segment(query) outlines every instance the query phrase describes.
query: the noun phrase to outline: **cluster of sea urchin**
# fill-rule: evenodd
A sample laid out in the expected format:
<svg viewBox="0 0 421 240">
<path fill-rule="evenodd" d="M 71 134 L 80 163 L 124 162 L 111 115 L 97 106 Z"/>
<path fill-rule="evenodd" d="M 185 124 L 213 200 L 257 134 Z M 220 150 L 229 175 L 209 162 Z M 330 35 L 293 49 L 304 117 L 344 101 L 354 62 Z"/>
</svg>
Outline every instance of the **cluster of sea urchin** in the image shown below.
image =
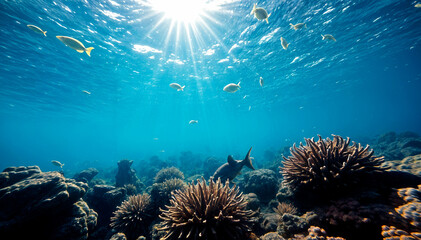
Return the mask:
<svg viewBox="0 0 421 240">
<path fill-rule="evenodd" d="M 152 218 L 149 212 L 150 210 L 150 196 L 147 194 L 137 194 L 139 195 L 130 196 L 128 200 L 124 201 L 121 205 L 117 207 L 117 211 L 114 212 L 114 216 L 111 217 L 111 221 L 110 226 L 119 232 L 123 232 L 129 239 L 135 239 L 139 236 L 147 233 L 148 226 L 151 222 Z"/>
<path fill-rule="evenodd" d="M 306 145 L 301 144 L 298 148 L 294 145 L 290 148 L 291 156 L 284 158 L 283 165 L 281 172 L 284 178 L 284 182 L 290 187 L 295 190 L 328 190 L 339 189 L 345 186 L 358 182 L 360 175 L 375 172 L 380 172 L 385 169 L 379 166 L 384 162 L 384 157 L 377 157 L 373 156 L 373 150 L 369 150 L 370 146 L 363 147 L 355 142 L 351 145 L 348 137 L 345 141 L 341 136 L 333 135 L 333 141 L 328 138 L 323 139 L 318 134 L 319 140 L 314 142 L 314 139 L 305 139 Z"/>
<path fill-rule="evenodd" d="M 163 240 L 180 239 L 198 239 L 202 240 L 213 239 L 243 239 L 244 235 L 251 231 L 250 225 L 254 220 L 253 216 L 254 212 L 246 209 L 246 202 L 237 187 L 230 188 L 228 180 L 225 184 L 222 184 L 220 178 L 215 183 L 211 177 L 208 186 L 202 177 L 202 181 L 198 180 L 196 185 L 192 182 L 185 190 L 176 190 L 172 197 L 170 206 L 167 206 L 168 210 L 162 210 L 160 218 L 164 220 L 163 225 L 165 226 L 160 230 L 165 230 L 166 234 Z"/>
</svg>

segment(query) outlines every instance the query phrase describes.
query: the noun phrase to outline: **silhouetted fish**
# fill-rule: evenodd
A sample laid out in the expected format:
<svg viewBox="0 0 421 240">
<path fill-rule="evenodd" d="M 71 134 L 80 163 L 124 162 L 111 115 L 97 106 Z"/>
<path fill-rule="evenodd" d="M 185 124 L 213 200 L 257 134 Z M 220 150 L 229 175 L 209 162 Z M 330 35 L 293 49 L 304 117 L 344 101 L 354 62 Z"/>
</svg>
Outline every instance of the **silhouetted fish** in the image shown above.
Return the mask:
<svg viewBox="0 0 421 240">
<path fill-rule="evenodd" d="M 250 153 L 252 149 L 252 147 L 251 147 L 248 152 L 244 160 L 234 160 L 234 158 L 230 155 L 228 156 L 227 163 L 224 164 L 217 169 L 212 177 L 216 180 L 221 177 L 221 181 L 224 182 L 228 179 L 231 181 L 239 174 L 244 165 L 251 169 L 255 170 L 256 169 L 252 166 L 252 162 L 250 157 Z"/>
</svg>

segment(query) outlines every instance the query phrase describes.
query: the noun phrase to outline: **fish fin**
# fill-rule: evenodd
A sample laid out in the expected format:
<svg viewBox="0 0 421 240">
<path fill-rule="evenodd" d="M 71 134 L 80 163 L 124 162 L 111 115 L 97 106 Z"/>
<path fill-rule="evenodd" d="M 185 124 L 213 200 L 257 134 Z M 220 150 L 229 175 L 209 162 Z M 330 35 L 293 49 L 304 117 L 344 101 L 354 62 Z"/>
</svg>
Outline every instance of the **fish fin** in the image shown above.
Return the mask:
<svg viewBox="0 0 421 240">
<path fill-rule="evenodd" d="M 182 86 L 181 89 L 181 91 L 184 91 L 185 86 Z"/>
<path fill-rule="evenodd" d="M 292 29 L 294 26 L 291 22 L 290 25 Z"/>
<path fill-rule="evenodd" d="M 307 28 L 307 25 L 305 23 L 304 27 Z"/>
<path fill-rule="evenodd" d="M 286 46 L 286 50 L 290 44 L 291 43 L 287 43 Z"/>
<path fill-rule="evenodd" d="M 252 147 L 251 147 L 248 152 L 245 158 L 242 162 L 244 163 L 244 165 L 251 169 L 255 170 L 255 169 L 252 164 L 251 158 L 250 157 L 250 153 L 252 149 Z"/>
<path fill-rule="evenodd" d="M 82 53 L 85 51 L 83 50 L 76 50 L 77 52 Z"/>
<path fill-rule="evenodd" d="M 88 47 L 90 48 L 86 48 L 85 50 L 88 56 L 92 56 L 90 54 L 92 49 L 95 49 L 92 47 Z"/>
<path fill-rule="evenodd" d="M 241 82 L 240 80 L 237 85 L 238 85 L 239 88 L 241 88 L 240 84 Z"/>
<path fill-rule="evenodd" d="M 269 19 L 267 18 L 264 20 L 268 23 L 269 23 L 268 20 Z M 269 16 L 270 16 L 269 14 L 268 18 Z"/>
<path fill-rule="evenodd" d="M 253 14 L 255 12 L 256 6 L 258 4 L 255 3 L 252 10 L 250 14 Z"/>
<path fill-rule="evenodd" d="M 233 155 L 229 155 L 227 161 L 229 165 L 235 165 L 236 162 L 232 156 Z"/>
<path fill-rule="evenodd" d="M 42 33 L 46 36 L 47 31 L 45 31 Z"/>
<path fill-rule="evenodd" d="M 325 36 L 324 35 L 320 35 L 322 36 L 322 40 L 325 40 Z"/>
</svg>

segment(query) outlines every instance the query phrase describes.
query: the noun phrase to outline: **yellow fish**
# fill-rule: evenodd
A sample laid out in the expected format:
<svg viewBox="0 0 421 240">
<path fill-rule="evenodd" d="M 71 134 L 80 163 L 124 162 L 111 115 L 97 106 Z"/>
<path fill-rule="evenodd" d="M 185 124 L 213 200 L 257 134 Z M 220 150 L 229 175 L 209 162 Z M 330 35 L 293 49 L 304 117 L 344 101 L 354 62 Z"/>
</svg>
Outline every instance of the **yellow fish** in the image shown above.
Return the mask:
<svg viewBox="0 0 421 240">
<path fill-rule="evenodd" d="M 421 8 L 421 3 L 418 3 L 414 6 L 417 8 Z"/>
<path fill-rule="evenodd" d="M 57 38 L 67 46 L 79 52 L 80 53 L 86 52 L 88 55 L 89 56 L 92 49 L 94 49 L 93 47 L 85 48 L 85 46 L 79 41 L 73 38 L 65 36 L 56 36 Z"/>
<path fill-rule="evenodd" d="M 295 28 L 293 29 L 296 30 L 300 29 L 304 27 L 307 28 L 307 27 L 305 23 L 298 23 L 294 25 L 295 24 L 290 23 L 291 28 Z"/>
<path fill-rule="evenodd" d="M 287 43 L 287 42 L 282 36 L 281 38 L 280 41 L 281 39 L 281 44 L 283 48 L 283 49 L 287 50 L 287 49 L 289 45 L 289 43 Z"/>
<path fill-rule="evenodd" d="M 27 27 L 31 29 L 33 31 L 40 34 L 44 34 L 44 36 L 46 36 L 46 32 L 48 31 L 44 31 L 40 28 L 34 25 L 27 25 Z"/>
</svg>

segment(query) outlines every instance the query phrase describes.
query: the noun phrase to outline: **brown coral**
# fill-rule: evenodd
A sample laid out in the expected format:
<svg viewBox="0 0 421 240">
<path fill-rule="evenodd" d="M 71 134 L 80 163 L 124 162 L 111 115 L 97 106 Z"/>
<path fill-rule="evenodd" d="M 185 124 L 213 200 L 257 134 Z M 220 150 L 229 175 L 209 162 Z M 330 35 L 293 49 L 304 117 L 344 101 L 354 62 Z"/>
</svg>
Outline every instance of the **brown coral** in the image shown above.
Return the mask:
<svg viewBox="0 0 421 240">
<path fill-rule="evenodd" d="M 383 225 L 382 228 L 382 235 L 384 240 L 402 240 L 400 239 L 409 240 L 417 240 L 421 239 L 421 233 L 419 232 L 415 232 L 409 233 L 403 230 L 397 228 L 393 226 L 389 226 Z"/>
<path fill-rule="evenodd" d="M 245 234 L 251 231 L 250 226 L 253 220 L 254 213 L 249 210 L 245 210 L 246 206 L 246 202 L 237 187 L 230 188 L 229 182 L 222 184 L 219 178 L 215 183 L 211 177 L 208 186 L 202 177 L 202 182 L 198 180 L 196 184 L 192 183 L 184 190 L 176 190 L 170 201 L 171 203 L 167 210 L 162 210 L 160 217 L 163 221 L 164 227 L 160 230 L 166 230 L 166 235 L 161 239 L 199 239 L 203 240 L 212 239 L 243 239 Z"/>
<path fill-rule="evenodd" d="M 288 213 L 294 215 L 297 213 L 297 208 L 293 205 L 290 203 L 281 202 L 280 204 L 279 202 L 277 208 L 273 208 L 273 209 L 281 218 L 284 213 Z"/>
<path fill-rule="evenodd" d="M 154 179 L 154 183 L 162 183 L 170 179 L 175 179 L 173 178 L 184 180 L 184 175 L 178 168 L 174 167 L 170 167 L 168 168 L 164 168 L 159 171 L 156 175 Z"/>
<path fill-rule="evenodd" d="M 117 209 L 114 213 L 114 217 L 111 217 L 111 221 L 110 226 L 119 232 L 123 232 L 127 237 L 129 239 L 135 239 L 139 236 L 147 233 L 147 228 L 152 218 L 149 213 L 150 209 L 150 198 L 148 194 L 139 194 L 134 196 L 130 196 L 128 200 L 124 201 Z"/>
<path fill-rule="evenodd" d="M 396 208 L 395 209 L 396 212 L 406 220 L 413 226 L 418 227 L 416 228 L 421 229 L 421 185 L 418 185 L 418 189 L 414 188 L 406 188 L 398 189 L 398 195 L 407 203 Z"/>
<path fill-rule="evenodd" d="M 333 135 L 333 141 L 328 138 L 323 139 L 318 134 L 319 140 L 314 142 L 314 139 L 305 139 L 306 145 L 301 144 L 297 149 L 295 144 L 290 148 L 291 156 L 284 158 L 283 165 L 281 172 L 284 178 L 284 182 L 293 189 L 334 190 L 340 189 L 351 184 L 358 182 L 360 176 L 363 174 L 382 171 L 385 169 L 380 167 L 384 160 L 383 157 L 377 157 L 373 156 L 373 150 L 369 150 L 369 144 L 364 149 L 359 143 L 350 145 L 350 138 L 344 140 L 341 136 Z"/>
</svg>

